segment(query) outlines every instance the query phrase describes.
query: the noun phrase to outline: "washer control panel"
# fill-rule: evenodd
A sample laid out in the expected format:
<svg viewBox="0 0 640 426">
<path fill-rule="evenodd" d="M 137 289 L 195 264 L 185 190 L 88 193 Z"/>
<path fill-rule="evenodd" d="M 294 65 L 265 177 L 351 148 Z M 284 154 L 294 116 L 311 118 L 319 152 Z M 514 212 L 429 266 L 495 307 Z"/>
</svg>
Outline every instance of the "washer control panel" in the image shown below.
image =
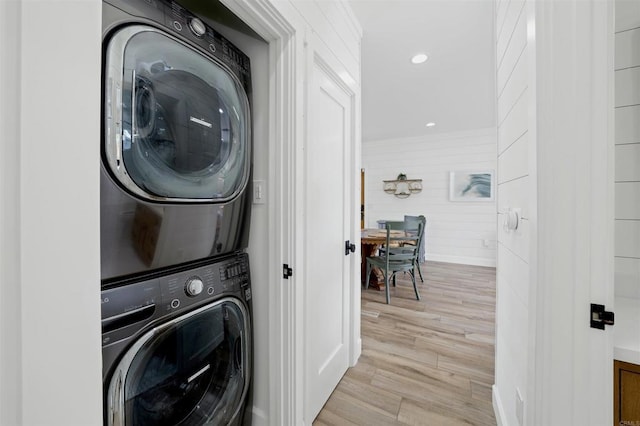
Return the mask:
<svg viewBox="0 0 640 426">
<path fill-rule="evenodd" d="M 162 276 L 157 276 L 138 282 L 107 289 L 101 292 L 103 346 L 131 335 L 131 328 L 139 328 L 159 318 L 189 309 L 194 305 L 201 304 L 213 299 L 232 295 L 249 302 L 251 297 L 248 256 L 245 252 L 219 259 L 212 263 L 194 267 Z"/>
<path fill-rule="evenodd" d="M 227 293 L 242 293 L 242 297 L 246 299 L 243 289 L 249 287 L 249 272 L 248 257 L 245 253 L 227 258 L 215 263 L 164 276 L 158 278 L 162 297 L 161 310 L 166 313 L 185 308 L 211 298 Z"/>
</svg>

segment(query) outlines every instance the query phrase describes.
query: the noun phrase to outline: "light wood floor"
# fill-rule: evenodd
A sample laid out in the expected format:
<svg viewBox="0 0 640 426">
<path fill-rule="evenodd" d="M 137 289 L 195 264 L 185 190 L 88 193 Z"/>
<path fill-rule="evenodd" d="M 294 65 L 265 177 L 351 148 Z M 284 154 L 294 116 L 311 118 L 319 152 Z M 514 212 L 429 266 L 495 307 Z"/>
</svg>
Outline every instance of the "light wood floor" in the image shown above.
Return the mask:
<svg viewBox="0 0 640 426">
<path fill-rule="evenodd" d="M 496 425 L 492 405 L 491 388 L 494 378 L 495 268 L 480 267 L 433 262 L 426 262 L 422 267 L 425 283 L 418 281 L 421 301 L 417 301 L 410 281 L 400 276 L 396 288 L 391 287 L 391 305 L 385 305 L 385 293 L 370 289 L 362 292 L 362 354 L 356 366 L 349 369 L 314 422 L 315 426 L 330 425 L 430 425 L 437 426 L 460 425 Z"/>
</svg>

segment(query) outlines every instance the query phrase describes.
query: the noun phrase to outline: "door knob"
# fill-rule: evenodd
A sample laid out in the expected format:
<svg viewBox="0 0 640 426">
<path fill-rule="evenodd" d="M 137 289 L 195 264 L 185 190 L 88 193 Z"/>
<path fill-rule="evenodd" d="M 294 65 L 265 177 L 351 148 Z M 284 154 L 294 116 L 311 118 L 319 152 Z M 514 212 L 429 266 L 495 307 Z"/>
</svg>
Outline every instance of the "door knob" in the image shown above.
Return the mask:
<svg viewBox="0 0 640 426">
<path fill-rule="evenodd" d="M 348 240 L 346 241 L 345 242 L 345 255 L 349 255 L 351 253 L 355 252 L 356 248 L 355 244 L 350 243 L 350 241 Z"/>
</svg>

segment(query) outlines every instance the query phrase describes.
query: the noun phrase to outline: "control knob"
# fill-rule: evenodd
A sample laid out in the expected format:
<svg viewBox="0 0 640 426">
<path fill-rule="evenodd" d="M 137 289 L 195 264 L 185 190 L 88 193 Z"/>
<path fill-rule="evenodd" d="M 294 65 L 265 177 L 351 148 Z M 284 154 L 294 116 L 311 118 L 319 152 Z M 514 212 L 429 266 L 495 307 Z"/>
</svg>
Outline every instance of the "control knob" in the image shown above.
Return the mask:
<svg viewBox="0 0 640 426">
<path fill-rule="evenodd" d="M 185 287 L 185 292 L 188 296 L 193 297 L 194 297 L 200 294 L 203 290 L 204 285 L 203 284 L 202 280 L 200 278 L 194 277 L 195 278 L 191 278 L 186 282 Z"/>
<path fill-rule="evenodd" d="M 199 19 L 195 17 L 194 17 L 190 19 L 189 23 L 189 27 L 194 34 L 198 37 L 203 37 L 206 32 L 206 27 L 204 23 Z"/>
</svg>

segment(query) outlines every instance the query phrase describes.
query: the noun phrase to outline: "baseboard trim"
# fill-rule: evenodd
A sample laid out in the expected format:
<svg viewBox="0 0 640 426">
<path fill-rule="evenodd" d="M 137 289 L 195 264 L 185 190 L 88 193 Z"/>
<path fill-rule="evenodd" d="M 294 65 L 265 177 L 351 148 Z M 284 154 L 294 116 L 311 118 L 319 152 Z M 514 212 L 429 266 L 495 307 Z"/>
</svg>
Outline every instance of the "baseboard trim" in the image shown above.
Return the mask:
<svg viewBox="0 0 640 426">
<path fill-rule="evenodd" d="M 496 259 L 479 258 L 467 257 L 462 257 L 445 255 L 431 254 L 426 254 L 426 261 L 434 261 L 468 265 L 479 266 L 492 267 L 496 267 Z"/>
<path fill-rule="evenodd" d="M 496 418 L 497 426 L 507 426 L 505 418 L 506 418 L 501 400 L 497 389 L 495 383 L 492 387 L 492 400 L 495 418 Z"/>
</svg>

